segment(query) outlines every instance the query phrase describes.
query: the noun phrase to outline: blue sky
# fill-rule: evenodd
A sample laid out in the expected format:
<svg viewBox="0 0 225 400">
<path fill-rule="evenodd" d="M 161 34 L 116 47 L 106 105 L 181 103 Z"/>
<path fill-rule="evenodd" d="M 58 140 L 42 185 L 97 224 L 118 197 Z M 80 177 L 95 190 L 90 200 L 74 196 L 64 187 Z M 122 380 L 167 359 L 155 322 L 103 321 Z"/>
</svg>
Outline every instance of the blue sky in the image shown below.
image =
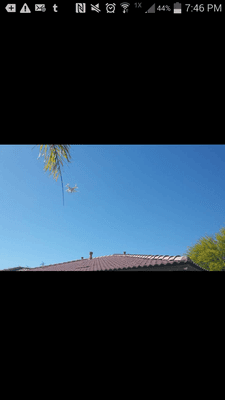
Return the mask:
<svg viewBox="0 0 225 400">
<path fill-rule="evenodd" d="M 35 268 L 43 262 L 47 265 L 89 257 L 90 250 L 94 257 L 126 252 L 133 254 L 181 255 L 202 236 L 216 234 L 225 223 L 225 145 L 75 145 L 71 147 L 72 163 L 64 167 L 63 177 L 64 186 L 68 183 L 72 186 L 78 184 L 79 193 L 70 194 L 65 191 L 65 206 L 63 206 L 61 183 L 60 179 L 56 183 L 49 174 L 43 172 L 43 158 L 38 159 L 39 149 L 33 145 L 0 145 L 0 269 L 13 268 L 18 266 Z"/>
</svg>

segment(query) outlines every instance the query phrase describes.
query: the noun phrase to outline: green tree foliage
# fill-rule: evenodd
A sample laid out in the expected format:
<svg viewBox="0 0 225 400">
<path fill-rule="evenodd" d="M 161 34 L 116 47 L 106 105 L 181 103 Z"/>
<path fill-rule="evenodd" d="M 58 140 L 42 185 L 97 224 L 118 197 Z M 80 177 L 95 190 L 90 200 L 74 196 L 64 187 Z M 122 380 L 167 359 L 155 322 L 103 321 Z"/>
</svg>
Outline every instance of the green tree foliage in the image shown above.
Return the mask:
<svg viewBox="0 0 225 400">
<path fill-rule="evenodd" d="M 40 146 L 40 151 L 39 156 L 38 158 L 42 156 L 44 157 L 44 170 L 45 172 L 49 171 L 51 177 L 52 176 L 57 182 L 59 175 L 61 178 L 62 185 L 63 201 L 63 205 L 64 203 L 64 194 L 63 185 L 62 172 L 61 167 L 63 167 L 65 161 L 69 163 L 71 159 L 70 149 L 70 145 L 64 145 L 60 144 L 58 145 L 52 144 L 46 145 L 48 144 L 43 144 L 38 146 Z"/>
<path fill-rule="evenodd" d="M 45 164 L 44 169 L 45 172 L 49 171 L 51 176 L 52 174 L 54 178 L 57 182 L 58 177 L 62 175 L 61 170 L 61 166 L 63 166 L 63 162 L 65 161 L 70 162 L 71 157 L 70 152 L 70 145 L 53 145 L 55 144 L 47 145 L 42 145 L 44 144 L 40 145 L 40 155 L 38 156 L 44 156 L 44 160 Z"/>
<path fill-rule="evenodd" d="M 212 271 L 220 271 L 225 270 L 225 228 L 221 228 L 221 230 L 215 236 L 206 236 L 199 239 L 197 243 L 193 246 L 188 248 L 186 254 L 190 259 L 201 267 L 207 270 Z"/>
</svg>

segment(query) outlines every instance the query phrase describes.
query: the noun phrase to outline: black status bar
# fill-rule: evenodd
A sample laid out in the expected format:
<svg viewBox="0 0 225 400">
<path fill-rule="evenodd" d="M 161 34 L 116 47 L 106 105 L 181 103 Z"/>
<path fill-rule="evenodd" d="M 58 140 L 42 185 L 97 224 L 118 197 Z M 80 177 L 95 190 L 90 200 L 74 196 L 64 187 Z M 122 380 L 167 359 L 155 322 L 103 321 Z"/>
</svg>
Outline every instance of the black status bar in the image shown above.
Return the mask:
<svg viewBox="0 0 225 400">
<path fill-rule="evenodd" d="M 175 3 L 167 2 L 152 2 L 146 1 L 138 2 L 120 1 L 104 2 L 98 1 L 81 3 L 71 2 L 69 4 L 65 2 L 46 2 L 42 4 L 37 4 L 29 1 L 26 3 L 22 2 L 8 3 L 0 4 L 6 14 L 32 14 L 39 17 L 42 14 L 60 15 L 65 14 L 76 15 L 81 14 L 98 15 L 114 14 L 127 16 L 132 15 L 150 14 L 173 15 L 177 16 L 187 14 L 221 14 L 223 11 L 223 3 L 193 3 L 173 2 Z"/>
</svg>

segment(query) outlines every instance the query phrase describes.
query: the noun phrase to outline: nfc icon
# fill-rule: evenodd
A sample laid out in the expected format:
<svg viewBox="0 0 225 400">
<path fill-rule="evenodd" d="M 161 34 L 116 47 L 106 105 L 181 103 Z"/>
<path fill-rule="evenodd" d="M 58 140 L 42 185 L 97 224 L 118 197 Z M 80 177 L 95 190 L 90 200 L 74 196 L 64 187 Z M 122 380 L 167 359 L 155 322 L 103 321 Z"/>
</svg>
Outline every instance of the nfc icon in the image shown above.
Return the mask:
<svg viewBox="0 0 225 400">
<path fill-rule="evenodd" d="M 76 13 L 86 13 L 86 3 L 76 3 L 75 8 Z"/>
</svg>

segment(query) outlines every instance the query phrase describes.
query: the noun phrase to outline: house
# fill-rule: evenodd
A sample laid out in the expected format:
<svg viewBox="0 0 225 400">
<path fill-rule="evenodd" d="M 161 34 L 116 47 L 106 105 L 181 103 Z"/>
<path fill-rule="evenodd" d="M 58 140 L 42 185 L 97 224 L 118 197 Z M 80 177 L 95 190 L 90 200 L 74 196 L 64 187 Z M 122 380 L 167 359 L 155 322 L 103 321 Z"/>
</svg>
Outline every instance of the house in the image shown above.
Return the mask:
<svg viewBox="0 0 225 400">
<path fill-rule="evenodd" d="M 27 270 L 30 268 L 22 267 L 19 266 L 19 267 L 4 269 L 0 271 L 18 271 Z"/>
<path fill-rule="evenodd" d="M 29 271 L 101 271 L 206 271 L 187 257 L 183 256 L 155 255 L 148 255 L 126 254 L 126 251 L 122 254 L 115 254 L 93 258 L 93 252 L 90 252 L 89 258 L 84 259 L 83 257 L 79 260 L 72 261 L 29 269 Z"/>
</svg>

